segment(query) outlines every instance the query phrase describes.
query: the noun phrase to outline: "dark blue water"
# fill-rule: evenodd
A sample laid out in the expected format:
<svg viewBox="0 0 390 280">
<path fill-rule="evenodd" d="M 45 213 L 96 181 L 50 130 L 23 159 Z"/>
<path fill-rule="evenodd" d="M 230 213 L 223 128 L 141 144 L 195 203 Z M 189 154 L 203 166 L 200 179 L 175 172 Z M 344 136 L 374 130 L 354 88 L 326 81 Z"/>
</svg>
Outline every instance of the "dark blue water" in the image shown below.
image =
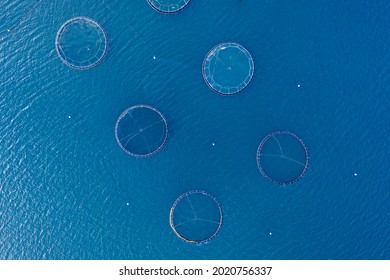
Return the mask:
<svg viewBox="0 0 390 280">
<path fill-rule="evenodd" d="M 257 1 L 241 0 L 193 0 L 180 14 L 160 15 L 144 1 L 41 0 L 32 10 L 35 0 L 0 0 L 0 259 L 390 259 L 390 175 L 389 171 L 390 77 L 389 55 L 390 2 L 385 0 L 326 1 L 306 0 Z M 220 232 L 209 244 L 198 246 L 186 243 L 176 237 L 169 225 L 169 209 L 178 196 L 191 189 L 204 189 L 218 198 L 224 213 L 224 222 Z M 123 152 L 116 143 L 114 129 L 117 118 L 125 108 L 140 103 L 156 106 L 166 117 L 170 126 L 167 145 L 155 156 L 145 159 L 136 159 Z M 304 140 L 310 155 L 309 167 L 304 177 L 294 185 L 285 187 L 267 181 L 256 167 L 256 152 L 259 142 L 273 130 L 290 130 Z M 55 52 L 55 35 L 62 23 L 74 16 L 89 16 L 100 23 L 109 36 L 109 52 L 101 64 L 90 70 L 76 71 L 63 64 Z M 237 95 L 226 97 L 212 92 L 202 78 L 201 67 L 204 56 L 215 44 L 233 40 L 248 49 L 255 61 L 255 74 L 249 86 Z"/>
</svg>

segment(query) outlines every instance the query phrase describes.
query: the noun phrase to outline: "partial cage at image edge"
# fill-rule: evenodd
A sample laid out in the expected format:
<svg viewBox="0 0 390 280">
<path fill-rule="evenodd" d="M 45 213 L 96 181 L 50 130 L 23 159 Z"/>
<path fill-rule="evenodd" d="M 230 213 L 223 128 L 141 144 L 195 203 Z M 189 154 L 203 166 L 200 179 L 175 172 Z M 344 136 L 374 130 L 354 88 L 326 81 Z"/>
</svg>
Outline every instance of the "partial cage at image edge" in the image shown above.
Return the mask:
<svg viewBox="0 0 390 280">
<path fill-rule="evenodd" d="M 189 5 L 189 3 L 192 1 L 190 0 L 176 0 L 176 4 L 160 4 L 161 0 L 146 0 L 151 7 L 156 11 L 163 14 L 173 14 L 179 12 Z M 171 0 L 172 2 L 174 1 L 172 0 Z"/>
</svg>

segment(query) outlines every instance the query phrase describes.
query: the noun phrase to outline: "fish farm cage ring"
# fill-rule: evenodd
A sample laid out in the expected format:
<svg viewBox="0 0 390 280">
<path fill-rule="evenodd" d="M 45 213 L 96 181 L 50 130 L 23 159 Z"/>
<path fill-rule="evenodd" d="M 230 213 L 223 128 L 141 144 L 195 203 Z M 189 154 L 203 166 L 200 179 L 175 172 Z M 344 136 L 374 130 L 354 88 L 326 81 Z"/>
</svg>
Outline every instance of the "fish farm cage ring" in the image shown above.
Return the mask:
<svg viewBox="0 0 390 280">
<path fill-rule="evenodd" d="M 192 0 L 147 0 L 147 1 L 152 8 L 157 11 L 164 14 L 169 14 L 178 12 L 185 8 L 190 2 Z"/>
<path fill-rule="evenodd" d="M 211 49 L 206 56 L 203 62 L 202 69 L 202 74 L 207 85 L 214 91 L 223 95 L 231 95 L 242 91 L 250 82 L 254 74 L 254 60 L 248 51 L 242 46 L 233 42 L 229 42 L 220 44 Z"/>
<path fill-rule="evenodd" d="M 276 131 L 267 135 L 258 146 L 256 158 L 258 167 L 262 175 L 267 179 L 274 183 L 285 185 L 293 184 L 303 177 L 308 167 L 309 156 L 308 155 L 308 151 L 303 141 L 293 133 L 289 131 Z"/>
<path fill-rule="evenodd" d="M 216 198 L 207 192 L 200 190 L 193 190 L 188 192 L 187 192 L 178 197 L 171 208 L 169 219 L 170 225 L 175 234 L 181 239 L 187 242 L 195 244 L 202 244 L 208 242 L 218 234 L 222 226 L 223 216 L 221 207 Z"/>
<path fill-rule="evenodd" d="M 168 135 L 168 127 L 166 119 L 160 111 L 148 105 L 136 105 L 125 110 L 118 118 L 115 127 L 115 135 L 118 145 L 128 154 L 132 156 L 141 158 L 153 155 L 160 151 L 166 142 Z"/>
<path fill-rule="evenodd" d="M 70 67 L 77 70 L 84 70 L 92 68 L 99 64 L 103 60 L 108 48 L 107 37 L 105 32 L 101 26 L 94 20 L 86 17 L 75 17 L 65 22 L 59 29 L 56 36 L 55 45 L 57 53 L 61 60 Z"/>
</svg>

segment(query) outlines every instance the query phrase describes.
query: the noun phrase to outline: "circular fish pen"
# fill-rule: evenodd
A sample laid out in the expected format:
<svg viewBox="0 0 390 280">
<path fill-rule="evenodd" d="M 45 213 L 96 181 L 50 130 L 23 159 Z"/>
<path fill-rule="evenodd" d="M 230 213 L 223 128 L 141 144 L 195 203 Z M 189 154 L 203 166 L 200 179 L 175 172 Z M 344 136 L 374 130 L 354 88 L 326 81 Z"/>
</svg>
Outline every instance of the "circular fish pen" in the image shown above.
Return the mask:
<svg viewBox="0 0 390 280">
<path fill-rule="evenodd" d="M 152 8 L 160 13 L 169 14 L 178 12 L 185 8 L 190 2 L 192 0 L 147 0 L 147 1 Z"/>
<path fill-rule="evenodd" d="M 254 60 L 248 51 L 242 46 L 236 43 L 228 42 L 230 43 L 223 43 L 216 46 L 208 52 L 203 62 L 202 69 L 203 76 L 206 83 L 213 91 L 223 95 L 231 95 L 242 91 L 250 82 L 254 74 Z"/>
<path fill-rule="evenodd" d="M 148 105 L 136 105 L 125 110 L 118 118 L 115 127 L 115 135 L 118 145 L 129 155 L 140 158 L 147 157 L 155 154 L 160 151 L 166 142 L 168 135 L 168 127 L 167 122 L 163 114 L 156 109 Z"/>
<path fill-rule="evenodd" d="M 216 236 L 219 232 L 222 226 L 223 216 L 221 207 L 216 198 L 207 192 L 200 190 L 193 190 L 183 194 L 179 197 L 176 200 L 171 208 L 169 218 L 170 225 L 175 234 L 181 239 L 189 243 L 198 244 L 206 243 Z"/>
<path fill-rule="evenodd" d="M 86 17 L 76 17 L 65 22 L 60 28 L 57 33 L 55 43 L 56 50 L 58 55 L 63 62 L 70 67 L 77 70 L 84 70 L 92 68 L 99 64 L 103 60 L 108 48 L 107 37 L 102 27 L 94 20 Z"/>
<path fill-rule="evenodd" d="M 308 151 L 303 141 L 293 133 L 289 131 L 276 131 L 267 135 L 261 142 L 258 147 L 256 158 L 257 160 L 257 165 L 262 175 L 270 181 L 274 183 L 286 185 L 295 183 L 296 182 L 303 177 L 308 167 L 309 156 L 308 155 Z"/>
</svg>

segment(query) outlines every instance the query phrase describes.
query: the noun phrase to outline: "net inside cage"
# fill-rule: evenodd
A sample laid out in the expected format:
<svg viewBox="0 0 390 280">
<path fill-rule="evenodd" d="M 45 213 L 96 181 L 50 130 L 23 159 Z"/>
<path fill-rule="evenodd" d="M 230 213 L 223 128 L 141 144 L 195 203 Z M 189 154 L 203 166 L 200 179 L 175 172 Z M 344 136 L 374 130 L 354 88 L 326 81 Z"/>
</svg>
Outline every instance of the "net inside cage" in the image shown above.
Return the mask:
<svg viewBox="0 0 390 280">
<path fill-rule="evenodd" d="M 147 0 L 147 1 L 152 8 L 161 13 L 167 13 L 165 14 L 171 13 L 175 13 L 183 9 L 189 4 L 191 0 Z"/>
<path fill-rule="evenodd" d="M 309 160 L 308 151 L 303 141 L 293 133 L 289 131 L 278 131 L 268 134 L 261 142 L 257 151 L 257 164 L 260 171 L 264 177 L 274 183 L 283 184 L 293 184 L 303 177 L 307 169 Z"/>
<path fill-rule="evenodd" d="M 155 108 L 147 105 L 136 105 L 125 110 L 119 117 L 116 123 L 115 130 L 115 134 L 118 145 L 128 154 L 137 157 L 147 157 L 155 154 L 160 151 L 166 142 L 168 135 L 168 127 L 167 122 L 162 113 Z"/>
<path fill-rule="evenodd" d="M 102 27 L 97 22 L 92 19 L 84 17 L 76 17 L 65 22 L 60 28 L 57 33 L 55 44 L 57 53 L 61 60 L 70 67 L 79 70 L 85 70 L 96 66 L 102 61 L 107 51 L 107 37 Z"/>
<path fill-rule="evenodd" d="M 202 69 L 204 80 L 209 87 L 216 92 L 223 95 L 231 95 L 241 91 L 251 82 L 254 72 L 254 62 L 252 57 L 248 51 L 242 46 L 236 43 L 223 43 L 214 47 L 206 56 L 204 60 Z"/>
<path fill-rule="evenodd" d="M 207 243 L 208 242 L 217 235 L 221 228 L 222 224 L 223 216 L 221 207 L 216 198 L 207 192 L 202 190 L 195 190 L 182 194 L 174 203 L 170 212 L 170 225 L 176 235 L 181 239 L 187 242 L 197 244 Z"/>
</svg>

